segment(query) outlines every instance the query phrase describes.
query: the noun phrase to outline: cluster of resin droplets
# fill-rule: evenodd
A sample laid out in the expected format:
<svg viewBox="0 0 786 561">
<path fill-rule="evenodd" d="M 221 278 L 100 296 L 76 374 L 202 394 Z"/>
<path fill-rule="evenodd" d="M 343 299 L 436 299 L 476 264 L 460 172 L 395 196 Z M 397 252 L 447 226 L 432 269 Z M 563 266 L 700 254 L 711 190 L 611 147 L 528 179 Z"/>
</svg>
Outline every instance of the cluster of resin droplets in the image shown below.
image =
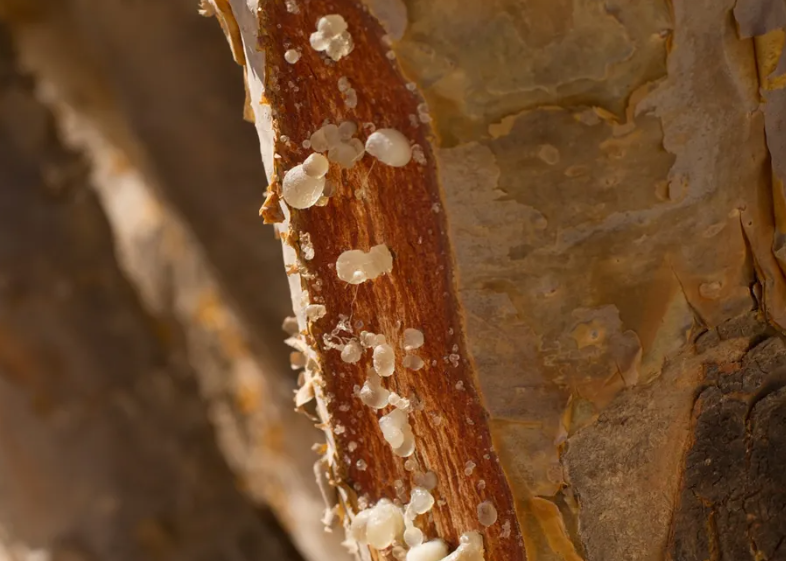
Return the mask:
<svg viewBox="0 0 786 561">
<path fill-rule="evenodd" d="M 301 145 L 312 152 L 304 161 L 286 172 L 281 183 L 281 196 L 289 207 L 300 210 L 325 204 L 332 191 L 326 178 L 332 163 L 349 170 L 367 154 L 386 166 L 405 167 L 414 159 L 417 164 L 424 163 L 422 148 L 411 143 L 404 134 L 392 128 L 377 128 L 369 123 L 371 131 L 364 142 L 358 139 L 358 126 L 349 120 L 336 124 L 326 121 Z M 386 498 L 352 516 L 348 539 L 349 545 L 364 544 L 379 550 L 392 548 L 393 556 L 402 561 L 484 561 L 483 538 L 475 531 L 464 533 L 456 550 L 449 552 L 446 542 L 438 538 L 427 540 L 415 523 L 416 517 L 429 513 L 435 502 L 430 490 L 437 485 L 436 476 L 429 472 L 421 475 L 421 484 L 412 489 L 409 502 L 403 507 Z M 362 387 L 355 387 L 356 397 L 366 406 L 376 410 L 392 407 L 392 411 L 379 417 L 378 422 L 382 436 L 396 455 L 405 458 L 412 456 L 417 446 L 408 418 L 413 406 L 410 400 L 386 389 L 382 380 L 395 375 L 396 351 L 384 335 L 363 331 L 357 337 L 334 344 L 325 339 L 328 347 L 338 350 L 343 361 L 350 364 L 358 363 L 366 352 L 370 352 L 372 366 Z M 339 279 L 353 285 L 371 281 L 393 270 L 393 255 L 384 243 L 364 249 L 349 249 L 340 254 L 334 266 Z M 342 16 L 334 14 L 321 17 L 309 39 L 310 47 L 337 62 L 352 53 L 354 45 L 348 25 Z M 404 354 L 400 364 L 415 372 L 425 365 L 417 352 L 424 344 L 424 335 L 419 329 L 405 328 L 401 343 Z M 482 526 L 489 526 L 497 521 L 497 513 L 492 503 L 486 501 L 478 505 L 478 519 Z M 357 93 L 343 76 L 337 84 L 346 106 L 352 109 L 357 103 Z M 326 315 L 325 306 L 318 304 L 304 305 L 305 320 L 315 322 Z M 300 247 L 304 258 L 309 261 L 314 255 L 307 233 L 300 236 Z M 301 58 L 301 51 L 289 48 L 283 56 L 287 63 L 296 65 Z M 420 105 L 419 121 L 430 121 L 425 105 Z M 292 366 L 305 366 L 305 360 L 297 359 Z M 357 469 L 365 469 L 367 465 L 359 459 Z M 340 433 L 346 429 L 339 426 L 333 432 Z M 358 447 L 353 441 L 349 448 Z"/>
</svg>

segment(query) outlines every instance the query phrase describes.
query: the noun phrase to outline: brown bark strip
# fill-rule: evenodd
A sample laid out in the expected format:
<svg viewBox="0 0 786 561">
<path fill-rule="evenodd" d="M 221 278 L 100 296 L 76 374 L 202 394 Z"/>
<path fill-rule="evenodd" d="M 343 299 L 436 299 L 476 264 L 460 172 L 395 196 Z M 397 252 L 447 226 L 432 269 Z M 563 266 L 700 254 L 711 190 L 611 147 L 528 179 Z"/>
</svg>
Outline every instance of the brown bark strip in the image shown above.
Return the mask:
<svg viewBox="0 0 786 561">
<path fill-rule="evenodd" d="M 325 348 L 322 336 L 331 332 L 343 314 L 350 316 L 356 335 L 361 329 L 384 334 L 397 353 L 397 371 L 385 386 L 405 397 L 417 397 L 423 405 L 409 416 L 416 437 L 419 471 L 434 471 L 439 478 L 432 524 L 425 535 L 443 538 L 454 548 L 463 532 L 480 529 L 485 537 L 486 557 L 495 561 L 524 560 L 525 553 L 515 517 L 510 489 L 491 445 L 486 413 L 476 389 L 474 371 L 465 346 L 463 326 L 452 277 L 452 259 L 433 156 L 429 147 L 429 128 L 413 119 L 421 99 L 409 91 L 394 62 L 387 58 L 381 27 L 357 2 L 345 1 L 299 3 L 299 13 L 289 13 L 283 0 L 266 2 L 261 13 L 260 47 L 266 52 L 266 101 L 272 105 L 277 132 L 290 138 L 288 143 L 276 141 L 276 176 L 302 162 L 311 153 L 301 145 L 327 119 L 336 124 L 346 119 L 358 123 L 361 141 L 370 133 L 363 123 L 398 129 L 425 150 L 426 166 L 412 162 L 403 168 L 391 168 L 366 155 L 351 171 L 332 166 L 328 177 L 337 187 L 327 206 L 292 212 L 292 232 L 308 233 L 316 253 L 304 278 L 312 302 L 326 305 L 327 315 L 311 325 L 311 338 L 320 352 L 326 395 L 334 397 L 328 405 L 333 427 L 346 429 L 335 437 L 342 469 L 337 478 L 371 500 L 397 497 L 396 480 L 411 488 L 415 472 L 404 469 L 404 459 L 395 457 L 379 431 L 376 413 L 354 397 L 355 388 L 363 384 L 372 359 L 367 351 L 357 365 L 342 363 L 338 351 Z M 334 262 L 347 249 L 365 249 L 384 242 L 394 255 L 393 273 L 355 287 L 337 278 Z M 351 54 L 335 64 L 309 47 L 308 39 L 319 17 L 335 13 L 345 17 L 356 46 Z M 401 333 L 407 327 L 423 330 L 426 344 L 418 351 L 427 366 L 416 372 L 402 368 Z M 477 520 L 476 506 L 485 499 L 493 502 L 499 514 L 499 522 L 484 530 Z M 337 84 L 340 77 L 346 77 L 359 96 L 356 109 L 346 108 Z M 289 48 L 298 48 L 303 55 L 294 66 L 284 62 L 284 52 Z M 471 478 L 464 475 L 468 461 L 476 464 Z M 510 521 L 510 537 L 502 537 L 505 521 Z M 454 366 L 448 358 L 452 353 L 462 357 Z M 359 459 L 368 465 L 367 471 L 357 468 Z M 358 442 L 358 448 L 350 453 L 348 443 Z"/>
</svg>

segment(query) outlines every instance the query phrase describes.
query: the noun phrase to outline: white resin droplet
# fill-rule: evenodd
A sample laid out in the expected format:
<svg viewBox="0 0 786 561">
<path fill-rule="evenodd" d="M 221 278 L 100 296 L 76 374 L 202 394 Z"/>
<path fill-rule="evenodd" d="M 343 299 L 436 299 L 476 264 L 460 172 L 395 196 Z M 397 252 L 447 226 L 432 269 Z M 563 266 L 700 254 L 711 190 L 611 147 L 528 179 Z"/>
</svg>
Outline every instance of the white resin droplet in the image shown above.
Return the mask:
<svg viewBox="0 0 786 561">
<path fill-rule="evenodd" d="M 299 328 L 297 320 L 295 317 L 286 317 L 283 322 L 282 328 L 286 333 L 290 335 L 294 335 L 299 332 Z"/>
<path fill-rule="evenodd" d="M 424 338 L 423 334 L 420 330 L 412 328 L 408 328 L 404 330 L 403 337 L 403 346 L 405 350 L 410 351 L 421 347 L 424 343 Z"/>
<path fill-rule="evenodd" d="M 351 138 L 347 143 L 354 148 L 356 155 L 357 153 L 356 159 L 360 159 L 363 155 L 365 153 L 365 149 L 364 145 L 360 140 L 356 138 Z"/>
<path fill-rule="evenodd" d="M 326 152 L 329 161 L 338 164 L 347 169 L 351 168 L 361 159 L 365 152 L 364 144 L 358 139 L 353 137 L 357 130 L 357 125 L 350 121 L 345 121 L 338 125 L 327 123 L 312 134 L 309 141 L 312 149 L 318 152 Z"/>
<path fill-rule="evenodd" d="M 411 492 L 411 497 L 409 506 L 416 514 L 421 515 L 426 513 L 431 510 L 435 502 L 433 497 L 427 489 L 420 487 L 414 487 Z"/>
<path fill-rule="evenodd" d="M 426 165 L 427 161 L 422 147 L 416 144 L 412 146 L 412 157 L 414 161 L 420 165 Z"/>
<path fill-rule="evenodd" d="M 330 148 L 328 152 L 328 159 L 332 162 L 336 163 L 347 169 L 352 168 L 357 161 L 363 156 L 363 148 L 361 143 L 361 150 L 359 151 L 354 143 L 348 142 L 340 142 L 340 143 Z"/>
<path fill-rule="evenodd" d="M 294 64 L 300 59 L 301 55 L 297 50 L 292 49 L 288 49 L 284 55 L 285 60 L 290 64 Z"/>
<path fill-rule="evenodd" d="M 352 88 L 348 88 L 344 93 L 344 101 L 346 106 L 351 109 L 357 106 L 358 99 L 356 90 Z"/>
<path fill-rule="evenodd" d="M 287 204 L 296 209 L 305 209 L 314 205 L 322 195 L 325 185 L 325 181 L 324 177 L 318 178 L 313 177 L 306 173 L 302 165 L 298 165 L 289 170 L 285 175 L 282 184 L 282 196 Z"/>
<path fill-rule="evenodd" d="M 357 362 L 360 360 L 362 353 L 362 349 L 359 343 L 353 340 L 344 346 L 341 352 L 341 357 L 342 361 L 348 363 L 352 364 Z"/>
<path fill-rule="evenodd" d="M 316 153 L 310 154 L 302 164 L 303 169 L 308 176 L 315 178 L 321 178 L 325 176 L 329 169 L 329 163 L 327 158 L 320 154 Z"/>
<path fill-rule="evenodd" d="M 404 434 L 400 428 L 392 421 L 387 417 L 382 417 L 379 422 L 383 435 L 387 442 L 394 448 L 400 447 L 404 441 Z"/>
<path fill-rule="evenodd" d="M 419 357 L 415 355 L 406 355 L 402 361 L 402 364 L 405 368 L 416 371 L 421 369 L 424 365 L 424 361 Z"/>
<path fill-rule="evenodd" d="M 414 437 L 405 412 L 400 409 L 395 409 L 390 413 L 380 418 L 379 421 L 380 428 L 386 441 L 391 445 L 395 454 L 401 457 L 408 457 L 414 452 L 415 446 Z"/>
<path fill-rule="evenodd" d="M 384 422 L 388 422 L 392 426 L 400 428 L 407 424 L 407 415 L 403 412 L 399 410 L 395 410 L 390 413 L 380 418 L 380 425 Z"/>
<path fill-rule="evenodd" d="M 394 129 L 378 129 L 369 136 L 365 144 L 365 150 L 381 162 L 394 167 L 400 167 L 404 166 L 411 160 L 412 152 L 408 139 L 400 132 Z"/>
<path fill-rule="evenodd" d="M 458 548 L 448 556 L 444 557 L 442 561 L 484 561 L 484 549 L 482 536 L 477 531 L 472 531 L 463 534 L 460 538 L 460 542 Z"/>
<path fill-rule="evenodd" d="M 355 122 L 349 121 L 344 121 L 338 125 L 338 130 L 340 139 L 346 141 L 351 139 L 355 135 L 357 131 L 357 126 Z"/>
<path fill-rule="evenodd" d="M 361 543 L 366 543 L 377 549 L 384 549 L 392 545 L 394 541 L 402 539 L 404 530 L 404 520 L 400 509 L 387 499 L 382 499 L 373 507 L 362 511 L 356 515 L 351 525 L 350 534 L 353 539 Z"/>
<path fill-rule="evenodd" d="M 414 453 L 415 449 L 415 443 L 414 436 L 412 433 L 411 428 L 408 423 L 405 428 L 404 435 L 405 436 L 404 441 L 401 446 L 393 449 L 394 454 L 400 457 L 409 457 Z"/>
<path fill-rule="evenodd" d="M 372 348 L 377 345 L 382 344 L 386 342 L 385 335 L 378 335 L 371 332 L 365 331 L 360 332 L 360 339 L 361 343 L 364 348 Z"/>
<path fill-rule="evenodd" d="M 321 127 L 311 135 L 309 140 L 311 149 L 317 152 L 326 152 L 329 148 L 325 135 L 324 131 Z"/>
<path fill-rule="evenodd" d="M 316 304 L 310 304 L 305 309 L 305 314 L 308 319 L 312 321 L 315 321 L 325 316 L 326 312 L 326 309 L 324 305 Z"/>
<path fill-rule="evenodd" d="M 347 30 L 348 26 L 346 22 L 342 16 L 337 14 L 332 14 L 320 18 L 317 23 L 317 30 L 329 36 L 335 36 Z"/>
<path fill-rule="evenodd" d="M 324 51 L 332 60 L 337 61 L 351 52 L 354 46 L 351 35 L 347 32 L 348 27 L 346 22 L 342 16 L 336 14 L 332 14 L 320 18 L 317 23 L 317 32 L 310 34 L 310 43 L 313 48 L 318 51 Z"/>
<path fill-rule="evenodd" d="M 329 123 L 322 127 L 322 131 L 327 142 L 328 148 L 335 146 L 341 143 L 340 135 L 339 130 L 337 125 Z"/>
<path fill-rule="evenodd" d="M 444 541 L 436 539 L 412 547 L 407 553 L 406 557 L 406 561 L 441 561 L 447 557 L 448 553 L 448 548 Z"/>
<path fill-rule="evenodd" d="M 302 254 L 304 259 L 308 261 L 313 259 L 315 255 L 315 251 L 308 232 L 302 232 L 299 236 L 299 241 Z"/>
<path fill-rule="evenodd" d="M 388 399 L 388 403 L 393 406 L 399 409 L 406 411 L 410 408 L 411 404 L 410 400 L 406 398 L 403 398 L 397 394 L 392 392 Z"/>
<path fill-rule="evenodd" d="M 430 491 L 431 490 L 435 489 L 438 483 L 438 479 L 435 473 L 431 471 L 424 473 L 420 474 L 416 474 L 414 478 L 414 482 L 419 486 L 424 488 Z"/>
<path fill-rule="evenodd" d="M 404 540 L 408 547 L 412 548 L 420 545 L 423 541 L 423 532 L 418 528 L 413 526 L 406 529 L 403 536 Z"/>
<path fill-rule="evenodd" d="M 380 379 L 372 369 L 368 374 L 368 379 L 358 393 L 359 397 L 364 404 L 374 409 L 381 409 L 387 406 L 390 394 L 388 390 L 382 387 L 380 383 Z"/>
<path fill-rule="evenodd" d="M 361 250 L 349 250 L 342 253 L 336 263 L 337 274 L 340 279 L 351 284 L 359 284 L 367 280 L 371 280 L 385 273 L 391 272 L 393 263 L 391 253 L 383 243 L 372 248 L 368 253 Z"/>
<path fill-rule="evenodd" d="M 495 506 L 489 501 L 485 501 L 477 505 L 477 512 L 478 520 L 482 525 L 487 527 L 493 525 L 497 520 L 498 515 Z"/>
<path fill-rule="evenodd" d="M 393 348 L 387 344 L 382 344 L 375 347 L 373 353 L 373 366 L 378 375 L 384 377 L 389 377 L 394 373 L 395 363 L 395 354 Z"/>
</svg>

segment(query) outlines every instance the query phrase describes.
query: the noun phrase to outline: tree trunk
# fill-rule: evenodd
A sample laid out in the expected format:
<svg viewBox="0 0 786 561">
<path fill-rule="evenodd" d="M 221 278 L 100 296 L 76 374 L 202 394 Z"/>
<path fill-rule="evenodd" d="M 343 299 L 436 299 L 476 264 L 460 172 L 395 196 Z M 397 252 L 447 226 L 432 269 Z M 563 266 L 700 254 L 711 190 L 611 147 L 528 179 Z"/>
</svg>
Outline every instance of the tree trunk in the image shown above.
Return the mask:
<svg viewBox="0 0 786 561">
<path fill-rule="evenodd" d="M 269 505 L 307 560 L 347 559 L 343 545 L 360 560 L 438 561 L 416 555 L 411 534 L 372 539 L 369 511 L 393 521 L 409 514 L 424 486 L 436 502 L 413 522 L 428 540 L 444 540 L 449 561 L 480 561 L 472 532 L 479 533 L 485 561 L 786 561 L 786 282 L 785 233 L 786 6 L 782 0 L 240 0 L 201 0 L 200 11 L 217 17 L 244 80 L 227 68 L 230 57 L 190 0 L 161 2 L 106 0 L 0 0 L 24 64 L 38 79 L 41 99 L 55 112 L 63 139 L 90 156 L 94 188 L 113 229 L 122 274 L 104 245 L 100 262 L 112 279 L 126 277 L 186 363 L 172 371 L 196 378 L 223 455 L 252 503 Z M 269 187 L 260 213 L 281 239 L 295 316 L 292 367 L 302 368 L 295 411 L 278 326 L 288 304 L 277 251 L 250 212 L 261 202 L 262 171 L 251 129 L 240 122 L 241 109 L 256 128 Z M 95 372 L 112 370 L 99 337 L 53 305 L 57 332 L 75 331 L 86 355 L 105 357 Z M 0 321 L 0 369 L 7 371 L 20 347 L 25 313 Z M 36 240 L 33 202 L 5 211 L 7 232 Z M 227 519 L 246 521 L 245 507 L 216 466 L 220 496 L 230 496 Z M 175 481 L 179 469 L 143 448 L 145 462 L 164 464 L 162 482 Z M 265 524 L 253 530 L 282 552 L 246 554 L 291 556 Z M 196 553 L 159 546 L 158 559 L 192 559 Z M 109 297 L 125 317 L 139 315 L 116 289 Z M 155 342 L 136 319 L 134 335 L 110 340 Z M 310 448 L 319 438 L 308 417 L 325 433 L 316 467 Z M 370 253 L 346 274 L 351 249 Z M 208 446 L 199 465 L 208 473 L 217 452 Z M 329 157 L 325 179 L 316 170 L 315 152 Z M 324 139 L 325 124 L 341 125 L 342 138 Z M 143 534 L 160 546 L 163 533 L 154 523 Z M 385 128 L 399 132 L 387 133 L 392 149 L 373 144 Z M 91 217 L 73 223 L 94 224 L 101 213 L 91 198 Z M 49 237 L 67 236 L 69 228 L 57 221 Z M 130 361 L 119 377 L 132 379 L 139 365 Z M 50 251 L 44 263 L 79 256 Z M 392 376 L 384 358 L 395 354 Z"/>
<path fill-rule="evenodd" d="M 486 560 L 786 559 L 785 480 L 782 469 L 786 400 L 782 372 L 784 314 L 782 145 L 784 9 L 780 1 L 568 2 L 381 2 L 272 0 L 261 2 L 213 1 L 237 61 L 244 65 L 249 99 L 271 184 L 263 213 L 281 232 L 307 364 L 304 380 L 314 394 L 328 444 L 324 453 L 339 493 L 341 519 L 347 528 L 360 509 L 384 498 L 406 500 L 423 471 L 437 474 L 436 505 L 421 528 L 456 548 L 460 534 L 476 529 L 483 533 Z M 314 134 L 324 123 L 355 122 L 362 142 L 377 128 L 396 128 L 418 149 L 410 164 L 391 168 L 368 154 L 347 169 L 331 163 L 327 177 L 334 190 L 315 207 L 300 209 L 286 204 L 287 173 L 313 153 Z M 356 399 L 372 361 L 369 351 L 354 365 L 341 360 L 340 349 L 363 329 L 384 335 L 397 351 L 397 369 L 385 387 L 416 402 L 407 418 L 415 435 L 416 451 L 409 461 L 394 455 L 380 432 L 377 413 Z M 394 257 L 390 273 L 353 286 L 339 279 L 337 260 L 347 249 L 367 250 L 383 243 Z M 354 48 L 329 57 L 309 45 L 320 17 L 342 15 Z M 421 371 L 403 368 L 402 332 L 408 327 L 425 333 Z M 497 521 L 484 528 L 476 509 L 487 500 L 496 507 Z"/>
</svg>

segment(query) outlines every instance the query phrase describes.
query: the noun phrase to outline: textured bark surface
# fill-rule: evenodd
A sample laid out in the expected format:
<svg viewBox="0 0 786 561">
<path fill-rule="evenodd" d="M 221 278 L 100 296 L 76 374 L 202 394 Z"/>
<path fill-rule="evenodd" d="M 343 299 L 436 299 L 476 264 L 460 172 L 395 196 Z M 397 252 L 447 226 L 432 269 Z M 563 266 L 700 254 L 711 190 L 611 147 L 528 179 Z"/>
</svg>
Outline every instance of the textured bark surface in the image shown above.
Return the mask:
<svg viewBox="0 0 786 561">
<path fill-rule="evenodd" d="M 220 29 L 197 13 L 195 2 L 55 1 L 0 2 L 9 21 L 24 64 L 37 77 L 39 94 L 54 110 L 66 141 L 89 157 L 94 186 L 111 223 L 121 265 L 164 334 L 182 345 L 185 360 L 192 365 L 221 449 L 245 493 L 258 504 L 269 504 L 300 550 L 311 557 L 344 555 L 339 536 L 325 533 L 320 520 L 324 502 L 316 485 L 313 466 L 318 457 L 311 449 L 319 435 L 308 419 L 295 413 L 291 399 L 297 377 L 290 367 L 280 325 L 291 308 L 281 267 L 280 245 L 256 216 L 266 182 L 252 128 L 242 121 L 243 91 L 240 71 L 228 56 Z M 314 513 L 302 519 L 300 512 Z"/>
<path fill-rule="evenodd" d="M 322 531 L 335 517 L 346 527 L 359 509 L 383 497 L 406 503 L 409 489 L 428 470 L 437 474 L 436 506 L 420 523 L 428 537 L 443 537 L 454 549 L 462 532 L 482 531 L 488 561 L 522 560 L 551 561 L 775 561 L 786 559 L 784 453 L 786 352 L 781 337 L 786 326 L 784 149 L 786 12 L 782 0 L 406 0 L 212 0 L 200 6 L 218 17 L 233 55 L 229 56 L 216 24 L 198 18 L 192 1 L 1 0 L 25 64 L 40 79 L 40 96 L 54 109 L 64 140 L 89 154 L 94 189 L 112 226 L 120 264 L 149 315 L 142 314 L 115 262 L 95 198 L 69 186 L 46 199 L 27 189 L 2 193 L 15 204 L 1 208 L 7 232 L 30 232 L 0 247 L 36 257 L 23 280 L 2 284 L 9 303 L 0 310 L 0 360 L 13 381 L 0 388 L 4 426 L 25 416 L 34 467 L 50 454 L 70 458 L 62 472 L 92 478 L 98 491 L 45 472 L 52 494 L 113 491 L 117 480 L 136 481 L 137 472 L 85 460 L 105 451 L 111 459 L 133 450 L 140 465 L 164 465 L 152 490 L 127 498 L 128 517 L 99 518 L 86 506 L 49 508 L 41 526 L 15 529 L 30 544 L 73 537 L 72 512 L 135 554 L 191 559 L 191 546 L 218 558 L 249 540 L 248 555 L 271 556 L 254 544 L 266 531 L 231 484 L 196 409 L 202 406 L 187 381 L 193 374 L 223 454 L 247 498 L 268 504 L 308 559 L 343 559 L 343 530 Z M 280 202 L 280 179 L 311 152 L 302 144 L 325 122 L 356 121 L 361 141 L 375 128 L 396 127 L 423 151 L 405 168 L 389 168 L 367 155 L 349 171 L 331 165 L 328 203 L 298 212 Z M 339 346 L 363 330 L 384 334 L 397 352 L 397 373 L 384 384 L 415 404 L 410 417 L 418 450 L 408 462 L 395 456 L 379 432 L 378 416 L 356 397 L 372 358 L 348 365 L 339 358 Z M 326 441 L 315 470 L 310 446 L 322 436 L 291 409 L 295 378 L 285 361 L 278 327 L 289 306 L 277 245 L 255 216 L 264 179 L 252 130 L 240 116 L 255 122 L 270 186 L 263 216 L 276 221 L 300 333 L 290 339 L 301 374 L 300 403 L 313 396 Z M 15 143 L 5 151 L 9 179 L 38 175 L 59 185 L 85 173 L 70 161 L 17 157 L 34 144 L 41 108 L 3 111 Z M 393 272 L 357 286 L 338 281 L 334 263 L 341 252 L 383 243 L 393 252 Z M 308 45 L 318 18 L 335 12 L 346 18 L 355 47 L 336 63 Z M 51 396 L 82 389 L 96 411 L 119 414 L 94 395 L 110 394 L 124 414 L 85 430 Z M 424 331 L 423 370 L 403 369 L 402 331 L 410 327 Z M 2 486 L 36 470 L 6 462 L 0 495 L 15 498 L 26 486 Z M 183 494 L 205 503 L 207 531 L 174 500 Z M 73 380 L 52 373 L 72 371 L 45 345 L 61 348 L 65 336 L 76 367 Z M 481 527 L 475 507 L 484 499 L 494 503 L 500 518 L 488 528 Z M 151 507 L 170 502 L 129 540 L 124 532 Z M 324 304 L 326 315 L 313 321 L 303 312 L 307 304 Z M 390 559 L 392 553 L 358 549 L 362 559 Z M 159 420 L 175 398 L 178 424 Z M 85 311 L 102 304 L 105 330 Z M 22 511 L 31 500 L 9 499 L 7 513 Z M 206 499 L 194 489 L 200 477 L 211 478 Z M 345 79 L 357 94 L 357 104 L 346 103 Z M 62 243 L 38 249 L 36 234 Z M 283 61 L 288 48 L 302 55 L 294 65 Z M 109 369 L 118 371 L 111 379 L 84 376 Z M 0 432 L 10 447 L 20 433 Z M 119 367 L 109 360 L 119 354 L 130 357 Z M 117 434 L 136 435 L 119 447 Z M 25 298 L 27 284 L 40 299 Z"/>
<path fill-rule="evenodd" d="M 369 494 L 371 501 L 391 494 L 397 462 L 380 442 L 373 416 L 364 411 L 347 437 L 347 415 L 357 408 L 351 388 L 364 380 L 363 370 L 344 365 L 323 338 L 344 314 L 395 340 L 398 328 L 423 327 L 434 369 L 422 377 L 400 369 L 391 387 L 455 408 L 474 385 L 488 414 L 488 429 L 451 415 L 445 424 L 414 414 L 416 439 L 448 434 L 440 463 L 430 459 L 429 444 L 417 449 L 422 466 L 448 478 L 450 523 L 435 515 L 435 531 L 451 540 L 473 520 L 470 505 L 478 496 L 453 485 L 469 447 L 454 435 L 489 430 L 507 481 L 475 473 L 461 483 L 471 488 L 480 480 L 511 489 L 493 492 L 502 513 L 515 509 L 527 558 L 542 560 L 691 558 L 679 548 L 700 518 L 685 499 L 696 457 L 704 455 L 717 407 L 693 404 L 714 364 L 730 375 L 763 350 L 749 348 L 786 325 L 780 251 L 782 243 L 781 114 L 783 26 L 779 2 L 499 2 L 418 1 L 362 4 L 348 1 L 231 3 L 242 40 L 251 102 L 268 172 L 274 177 L 268 209 L 276 205 L 277 178 L 308 155 L 301 143 L 327 119 L 396 127 L 424 149 L 426 164 L 390 170 L 367 157 L 350 172 L 333 170 L 329 177 L 338 187 L 326 206 L 291 212 L 281 229 L 293 249 L 288 260 L 296 306 L 324 303 L 328 315 L 309 325 L 300 317 L 313 366 L 305 378 L 316 385 L 337 483 Z M 330 266 L 341 251 L 385 242 L 394 254 L 394 273 L 357 288 L 338 283 Z M 334 63 L 311 49 L 307 41 L 319 16 L 341 13 L 356 44 L 352 54 Z M 751 504 L 749 529 L 733 539 L 770 545 L 746 550 L 746 556 L 774 555 L 783 530 L 771 515 Z M 492 559 L 520 556 L 517 546 L 503 545 L 498 524 L 483 532 Z M 780 485 L 776 473 L 750 468 L 742 490 Z M 454 344 L 439 335 L 453 327 L 463 365 L 456 371 L 439 363 Z M 359 94 L 357 108 L 347 108 L 337 87 L 343 76 Z M 316 252 L 313 260 L 298 259 L 298 237 L 307 232 Z M 365 448 L 371 451 L 368 471 L 346 469 Z M 756 434 L 778 429 L 778 415 L 767 411 Z M 444 382 L 466 369 L 475 384 L 454 387 Z M 285 64 L 282 53 L 292 47 L 303 53 L 296 65 Z M 370 441 L 351 455 L 345 445 L 359 434 Z M 431 127 L 419 123 L 421 95 L 428 104 Z M 376 12 L 389 35 L 366 16 Z"/>
<path fill-rule="evenodd" d="M 434 493 L 438 501 L 422 526 L 427 537 L 440 537 L 456 548 L 461 533 L 481 529 L 476 508 L 484 501 L 492 501 L 499 515 L 498 523 L 484 530 L 487 559 L 524 560 L 523 543 L 518 535 L 511 494 L 491 444 L 486 414 L 475 388 L 473 366 L 468 359 L 451 274 L 450 249 L 433 155 L 425 148 L 426 166 L 413 161 L 404 168 L 394 168 L 365 159 L 348 172 L 333 168 L 327 177 L 336 187 L 327 206 L 301 211 L 293 210 L 281 237 L 298 254 L 289 267 L 303 338 L 313 359 L 306 373 L 306 381 L 313 386 L 329 443 L 325 454 L 333 484 L 338 487 L 345 525 L 360 502 L 371 505 L 383 497 L 406 502 L 418 476 L 431 470 L 440 481 Z M 411 117 L 423 99 L 407 89 L 405 80 L 381 43 L 384 30 L 359 4 L 311 2 L 294 11 L 283 1 L 265 3 L 263 11 L 253 11 L 242 2 L 231 3 L 241 28 L 253 110 L 257 112 L 258 129 L 271 125 L 275 131 L 275 160 L 273 194 L 277 193 L 277 178 L 309 154 L 300 144 L 326 120 L 337 124 L 345 119 L 398 130 L 420 146 L 429 146 L 430 127 Z M 397 373 L 388 384 L 389 389 L 418 403 L 409 418 L 417 446 L 408 470 L 382 437 L 377 420 L 381 413 L 364 406 L 355 394 L 372 363 L 369 352 L 357 364 L 346 364 L 331 343 L 357 336 L 361 329 L 383 334 L 397 351 Z M 367 249 L 384 243 L 394 255 L 394 271 L 374 281 L 353 286 L 336 277 L 335 262 L 345 249 Z M 319 16 L 340 12 L 353 30 L 354 54 L 334 65 L 305 45 Z M 422 330 L 426 342 L 417 352 L 426 364 L 419 372 L 403 368 L 402 333 L 407 327 Z M 337 84 L 343 77 L 358 93 L 357 107 L 348 107 Z M 328 314 L 313 323 L 304 317 L 302 308 L 308 303 L 325 305 Z M 273 119 L 270 124 L 254 90 L 263 86 Z M 284 52 L 294 44 L 303 54 L 295 65 L 284 63 Z M 307 235 L 314 252 L 313 259 L 305 259 L 301 242 Z M 257 24 L 264 31 L 257 38 Z"/>
<path fill-rule="evenodd" d="M 216 443 L 190 367 L 183 359 L 183 349 L 163 333 L 155 319 L 146 314 L 115 260 L 110 227 L 89 184 L 87 162 L 60 142 L 50 113 L 33 97 L 33 79 L 18 71 L 5 28 L 0 34 L 0 309 L 0 557 L 17 561 L 28 558 L 25 552 L 32 549 L 54 560 L 217 560 L 264 559 L 290 561 L 299 558 L 266 509 L 258 509 L 238 491 Z M 3 546 L 13 543 L 10 553 Z"/>
<path fill-rule="evenodd" d="M 738 385 L 743 377 L 748 378 L 748 391 L 737 395 L 735 405 L 747 410 L 753 407 L 753 399 L 777 388 L 778 375 L 770 376 L 784 363 L 782 339 L 768 334 L 766 326 L 750 315 L 718 329 L 706 332 L 697 341 L 695 355 L 692 349 L 670 360 L 657 380 L 636 391 L 624 392 L 602 412 L 591 430 L 584 430 L 571 437 L 563 458 L 572 487 L 579 491 L 581 521 L 580 538 L 588 559 L 620 558 L 649 560 L 670 559 L 687 560 L 713 558 L 677 545 L 691 539 L 702 540 L 714 521 L 693 506 L 697 486 L 710 486 L 720 493 L 734 491 L 730 481 L 729 461 L 739 452 L 727 447 L 728 437 L 719 433 L 737 430 L 735 423 L 747 424 L 744 416 L 730 422 L 720 406 L 703 412 L 703 420 L 694 419 L 704 408 L 701 404 L 715 393 Z M 751 509 L 746 523 L 773 538 L 784 534 L 772 515 Z M 783 484 L 779 473 L 765 473 L 761 471 L 751 475 L 753 486 L 776 487 Z M 727 528 L 730 540 L 748 542 L 748 527 Z M 719 501 L 713 507 L 744 515 L 736 506 Z M 777 430 L 778 420 L 763 420 L 759 430 Z M 726 550 L 723 558 L 755 559 L 755 550 L 739 557 Z M 777 462 L 778 451 L 772 448 L 769 460 Z M 705 457 L 710 450 L 726 459 Z M 757 446 L 771 446 L 762 441 Z"/>
<path fill-rule="evenodd" d="M 693 404 L 692 441 L 685 458 L 682 488 L 674 517 L 670 551 L 674 559 L 696 560 L 703 559 L 786 559 L 786 472 L 782 468 L 786 453 L 786 369 L 786 348 L 780 338 L 757 345 L 738 365 L 708 364 L 701 381 L 704 386 Z"/>
</svg>

